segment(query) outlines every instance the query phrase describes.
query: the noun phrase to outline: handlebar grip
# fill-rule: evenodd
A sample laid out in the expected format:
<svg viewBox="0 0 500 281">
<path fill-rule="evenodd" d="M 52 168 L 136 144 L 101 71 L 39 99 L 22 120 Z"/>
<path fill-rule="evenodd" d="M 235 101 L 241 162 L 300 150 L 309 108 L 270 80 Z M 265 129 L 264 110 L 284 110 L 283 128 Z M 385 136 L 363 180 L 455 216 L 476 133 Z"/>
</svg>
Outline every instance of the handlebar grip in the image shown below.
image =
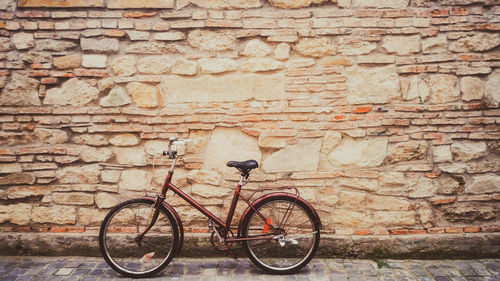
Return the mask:
<svg viewBox="0 0 500 281">
<path fill-rule="evenodd" d="M 167 151 L 163 151 L 162 154 L 163 156 L 167 156 Z"/>
</svg>

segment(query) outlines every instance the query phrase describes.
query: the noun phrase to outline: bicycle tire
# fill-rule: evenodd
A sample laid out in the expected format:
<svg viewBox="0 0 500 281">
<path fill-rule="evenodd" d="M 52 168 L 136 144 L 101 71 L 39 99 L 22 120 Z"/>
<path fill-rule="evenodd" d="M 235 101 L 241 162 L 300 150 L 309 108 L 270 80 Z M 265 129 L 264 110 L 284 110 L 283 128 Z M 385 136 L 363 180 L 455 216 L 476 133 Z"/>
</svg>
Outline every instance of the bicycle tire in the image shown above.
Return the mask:
<svg viewBox="0 0 500 281">
<path fill-rule="evenodd" d="M 256 266 L 269 273 L 282 275 L 295 273 L 308 264 L 314 256 L 318 248 L 320 237 L 320 224 L 319 219 L 316 219 L 315 212 L 302 201 L 297 199 L 293 196 L 281 195 L 276 195 L 262 200 L 256 204 L 247 214 L 243 219 L 241 238 L 256 236 L 261 235 L 257 232 L 265 232 L 266 224 L 260 217 L 257 212 L 261 213 L 267 220 L 275 220 L 270 222 L 276 227 L 276 221 L 280 221 L 280 218 L 273 218 L 269 214 L 267 209 L 273 205 L 283 203 L 293 207 L 291 212 L 298 212 L 297 214 L 291 213 L 288 218 L 291 220 L 290 224 L 296 224 L 295 229 L 289 225 L 282 225 L 281 230 L 292 238 L 292 232 L 296 232 L 305 231 L 306 234 L 295 235 L 301 241 L 294 245 L 291 241 L 296 239 L 286 240 L 282 246 L 276 239 L 268 240 L 251 240 L 243 242 L 243 246 L 248 257 Z M 302 227 L 300 223 L 296 223 L 293 219 L 297 220 L 302 215 L 307 217 L 308 224 Z M 277 264 L 276 259 L 285 259 L 282 265 Z M 257 248 L 264 245 L 263 251 Z M 278 256 L 279 257 L 268 256 L 270 255 Z M 279 253 L 282 252 L 283 256 Z"/>
<path fill-rule="evenodd" d="M 126 201 L 118 205 L 111 210 L 104 219 L 99 232 L 99 244 L 101 253 L 109 266 L 117 272 L 126 277 L 138 278 L 151 277 L 165 268 L 171 261 L 179 249 L 179 237 L 178 226 L 174 216 L 168 210 L 162 206 L 160 210 L 159 216 L 154 226 L 145 236 L 141 244 L 135 242 L 134 238 L 143 231 L 150 221 L 152 217 L 154 202 L 143 198 L 139 198 Z"/>
</svg>

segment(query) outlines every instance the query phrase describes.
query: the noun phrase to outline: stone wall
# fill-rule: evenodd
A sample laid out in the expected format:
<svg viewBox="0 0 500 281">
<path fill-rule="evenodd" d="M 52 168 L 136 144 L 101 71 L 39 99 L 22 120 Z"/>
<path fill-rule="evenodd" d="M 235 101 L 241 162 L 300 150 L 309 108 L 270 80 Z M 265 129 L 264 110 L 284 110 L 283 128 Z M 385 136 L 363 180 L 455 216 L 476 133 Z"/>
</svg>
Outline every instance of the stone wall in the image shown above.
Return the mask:
<svg viewBox="0 0 500 281">
<path fill-rule="evenodd" d="M 216 215 L 225 215 L 238 174 L 225 166 L 225 161 L 256 159 L 261 167 L 253 172 L 247 190 L 255 190 L 260 186 L 293 185 L 318 209 L 326 235 L 392 235 L 409 234 L 435 236 L 448 233 L 488 233 L 500 231 L 500 128 L 500 35 L 500 5 L 499 1 L 453 0 L 432 1 L 422 0 L 299 0 L 211 0 L 86 0 L 63 1 L 49 0 L 1 1 L 0 6 L 0 163 L 0 232 L 96 232 L 102 219 L 112 206 L 123 200 L 159 190 L 170 162 L 158 154 L 166 148 L 168 137 L 189 138 L 173 179 L 176 185 L 206 204 Z M 168 197 L 184 221 L 188 232 L 207 232 L 206 219 L 176 197 Z"/>
</svg>

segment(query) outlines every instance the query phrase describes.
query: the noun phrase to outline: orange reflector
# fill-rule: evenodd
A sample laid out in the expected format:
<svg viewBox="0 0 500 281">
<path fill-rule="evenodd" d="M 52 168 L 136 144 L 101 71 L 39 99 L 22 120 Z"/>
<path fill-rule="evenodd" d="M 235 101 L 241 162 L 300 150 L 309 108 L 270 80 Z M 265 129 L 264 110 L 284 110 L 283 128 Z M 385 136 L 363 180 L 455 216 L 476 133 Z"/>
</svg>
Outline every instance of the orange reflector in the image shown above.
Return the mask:
<svg viewBox="0 0 500 281">
<path fill-rule="evenodd" d="M 263 229 L 263 233 L 266 234 L 269 229 L 269 225 L 271 224 L 271 220 L 272 219 L 268 218 L 265 225 Z"/>
</svg>

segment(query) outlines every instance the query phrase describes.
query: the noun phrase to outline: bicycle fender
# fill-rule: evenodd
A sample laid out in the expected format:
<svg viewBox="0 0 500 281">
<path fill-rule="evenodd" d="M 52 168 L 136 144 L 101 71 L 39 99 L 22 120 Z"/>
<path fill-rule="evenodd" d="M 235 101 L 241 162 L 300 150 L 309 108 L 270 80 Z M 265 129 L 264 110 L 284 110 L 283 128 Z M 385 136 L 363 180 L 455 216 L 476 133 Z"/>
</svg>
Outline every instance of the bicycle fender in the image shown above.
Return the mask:
<svg viewBox="0 0 500 281">
<path fill-rule="evenodd" d="M 183 227 L 181 218 L 180 217 L 173 207 L 166 202 L 164 200 L 162 203 L 163 207 L 173 215 L 176 220 L 178 226 L 179 236 L 179 245 L 176 254 L 180 254 L 179 253 L 182 248 L 184 239 L 184 231 Z M 144 199 L 154 202 L 155 198 L 147 196 L 148 197 L 144 197 Z"/>
<path fill-rule="evenodd" d="M 245 211 L 241 217 L 238 228 L 238 232 L 237 237 L 240 237 L 241 232 L 243 224 L 245 218 L 255 205 L 262 201 L 271 197 L 284 196 L 294 199 L 301 202 L 306 206 L 312 210 L 314 218 L 319 224 L 319 228 L 322 229 L 322 224 L 319 216 L 317 212 L 311 204 L 304 199 L 293 194 L 288 193 L 284 192 L 276 192 L 272 193 L 266 194 L 258 198 L 253 202 L 251 204 Z"/>
</svg>

